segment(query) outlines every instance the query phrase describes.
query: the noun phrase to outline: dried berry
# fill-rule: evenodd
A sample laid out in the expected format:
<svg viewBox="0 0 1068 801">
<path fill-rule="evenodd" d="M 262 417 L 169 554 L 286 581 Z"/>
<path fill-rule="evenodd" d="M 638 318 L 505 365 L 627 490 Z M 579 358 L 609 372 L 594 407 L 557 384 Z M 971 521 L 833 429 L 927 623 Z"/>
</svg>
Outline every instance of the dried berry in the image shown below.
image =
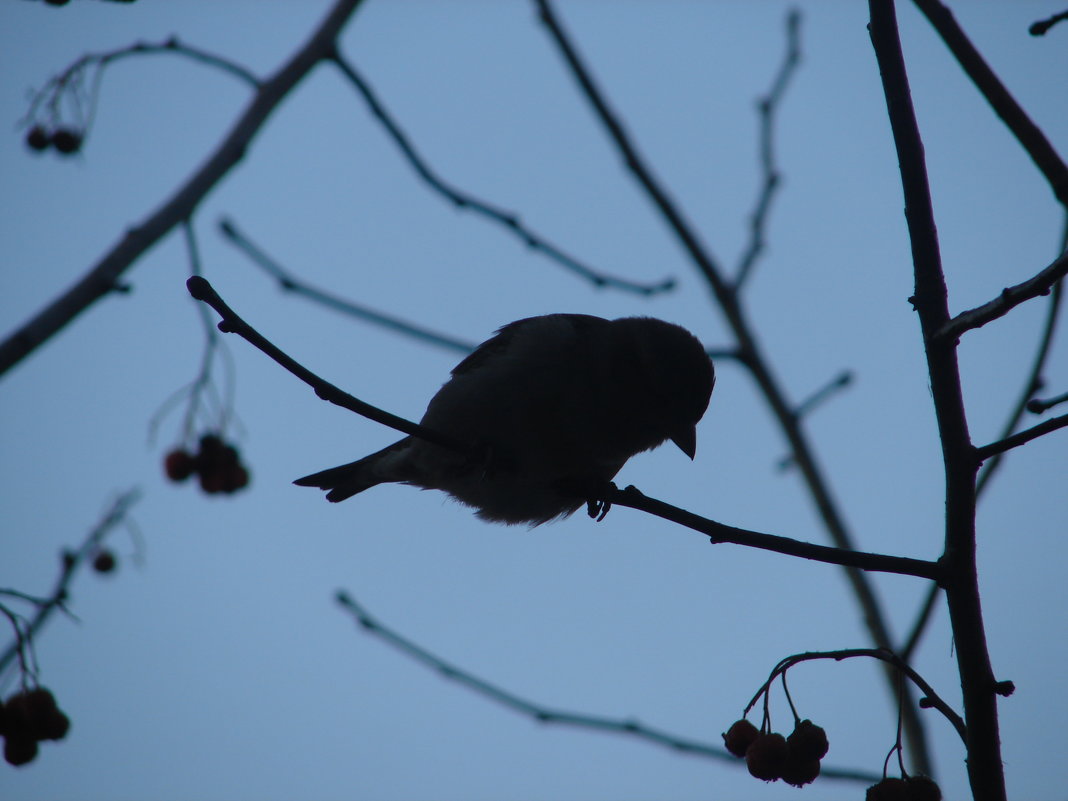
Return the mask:
<svg viewBox="0 0 1068 801">
<path fill-rule="evenodd" d="M 48 736 L 54 729 L 53 718 L 57 713 L 61 714 L 52 693 L 44 687 L 37 687 L 32 689 L 21 691 L 11 696 L 5 704 L 5 736 L 10 739 L 29 739 L 33 740 L 52 739 Z"/>
<path fill-rule="evenodd" d="M 759 734 L 748 748 L 745 755 L 747 767 L 752 776 L 767 781 L 774 781 L 780 778 L 788 756 L 788 748 L 785 737 L 778 733 Z"/>
<path fill-rule="evenodd" d="M 114 554 L 110 550 L 102 549 L 95 554 L 92 564 L 94 570 L 99 573 L 104 574 L 110 573 L 117 567 L 117 560 Z"/>
<path fill-rule="evenodd" d="M 791 754 L 800 761 L 820 760 L 826 755 L 829 745 L 827 737 L 823 728 L 806 719 L 797 723 L 794 730 L 787 739 Z"/>
<path fill-rule="evenodd" d="M 193 456 L 181 447 L 168 453 L 164 461 L 164 471 L 168 479 L 174 482 L 182 482 L 188 479 L 196 469 L 196 462 Z"/>
<path fill-rule="evenodd" d="M 819 776 L 821 767 L 819 758 L 804 760 L 798 758 L 791 752 L 782 768 L 781 777 L 787 784 L 799 788 L 814 781 Z"/>
<path fill-rule="evenodd" d="M 51 145 L 51 138 L 47 130 L 39 125 L 35 125 L 27 131 L 25 139 L 26 145 L 31 149 L 38 152 L 46 150 Z"/>
<path fill-rule="evenodd" d="M 911 801 L 911 794 L 905 780 L 898 778 L 886 778 L 866 790 L 865 801 Z"/>
<path fill-rule="evenodd" d="M 748 748 L 759 735 L 759 731 L 754 724 L 743 718 L 732 724 L 726 732 L 722 734 L 726 749 L 736 757 L 744 758 Z"/>
<path fill-rule="evenodd" d="M 908 788 L 910 801 L 942 801 L 942 796 L 941 791 L 937 784 L 930 778 L 925 776 L 912 776 L 907 779 L 906 783 Z"/>
<path fill-rule="evenodd" d="M 58 152 L 66 155 L 75 153 L 81 148 L 83 140 L 82 134 L 72 129 L 64 128 L 59 128 L 52 133 L 51 142 Z"/>
<path fill-rule="evenodd" d="M 37 756 L 38 750 L 37 741 L 31 738 L 6 736 L 4 744 L 4 760 L 14 766 L 20 766 L 31 762 Z"/>
<path fill-rule="evenodd" d="M 245 467 L 238 463 L 229 466 L 223 473 L 222 477 L 223 487 L 223 491 L 227 493 L 233 493 L 247 486 L 249 482 L 249 475 L 248 471 Z"/>
</svg>

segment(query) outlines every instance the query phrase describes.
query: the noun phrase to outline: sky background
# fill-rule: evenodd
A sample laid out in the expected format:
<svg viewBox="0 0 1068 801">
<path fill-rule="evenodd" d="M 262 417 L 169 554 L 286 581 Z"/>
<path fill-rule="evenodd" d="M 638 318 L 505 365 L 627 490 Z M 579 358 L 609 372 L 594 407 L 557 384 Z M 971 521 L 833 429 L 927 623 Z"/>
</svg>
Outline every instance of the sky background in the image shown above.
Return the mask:
<svg viewBox="0 0 1068 801">
<path fill-rule="evenodd" d="M 177 231 L 156 245 L 124 276 L 133 292 L 102 299 L 0 381 L 0 586 L 43 595 L 55 580 L 60 549 L 78 544 L 119 493 L 137 485 L 145 495 L 130 514 L 144 544 L 119 529 L 109 539 L 121 562 L 114 576 L 77 575 L 69 605 L 78 620 L 56 616 L 34 643 L 41 677 L 73 720 L 71 734 L 21 770 L 0 765 L 0 798 L 34 799 L 774 799 L 799 797 L 793 788 L 756 782 L 739 766 L 676 753 L 623 736 L 540 726 L 433 674 L 359 629 L 331 598 L 343 588 L 388 626 L 473 673 L 549 708 L 625 718 L 715 745 L 778 660 L 793 653 L 869 644 L 840 569 L 706 540 L 666 522 L 620 507 L 597 525 L 583 515 L 532 530 L 487 525 L 439 494 L 384 486 L 336 507 L 291 479 L 380 449 L 397 434 L 328 404 L 245 343 L 229 336 L 240 427 L 230 430 L 254 476 L 249 491 L 221 498 L 163 480 L 161 458 L 181 437 L 181 407 L 149 425 L 167 398 L 196 376 L 205 335 L 184 286 L 190 260 Z M 474 343 L 512 319 L 553 312 L 656 316 L 685 325 L 714 349 L 732 342 L 699 277 L 620 165 L 527 2 L 365 2 L 340 41 L 436 171 L 456 186 L 521 215 L 532 228 L 601 270 L 646 283 L 675 276 L 678 290 L 651 299 L 589 285 L 494 226 L 431 195 L 336 70 L 323 65 L 280 106 L 239 165 L 195 214 L 204 272 L 234 308 L 297 360 L 366 401 L 417 419 L 458 356 L 285 295 L 216 232 L 224 215 L 305 281 Z M 919 333 L 895 156 L 862 3 L 803 3 L 803 63 L 781 108 L 777 144 L 784 184 L 770 223 L 768 252 L 749 282 L 744 299 L 786 393 L 797 403 L 847 368 L 856 380 L 805 421 L 846 520 L 863 549 L 933 559 L 941 553 L 943 494 L 940 456 Z M 0 2 L 0 242 L 0 328 L 7 333 L 65 288 L 172 192 L 220 141 L 250 95 L 234 77 L 171 54 L 123 60 L 107 69 L 90 138 L 74 158 L 28 152 L 20 125 L 32 92 L 79 55 L 172 36 L 269 74 L 304 41 L 330 4 L 292 0 L 116 4 L 79 0 L 59 9 L 24 0 Z M 782 57 L 786 3 L 561 2 L 561 18 L 648 159 L 728 271 L 746 245 L 747 221 L 759 184 L 754 100 L 766 91 Z M 994 670 L 1018 688 L 1000 707 L 1007 778 L 1013 799 L 1066 797 L 1065 577 L 1067 433 L 1058 432 L 1013 452 L 983 498 L 979 521 L 980 575 Z M 910 4 L 900 3 L 902 36 L 928 162 L 952 312 L 977 306 L 1054 259 L 1063 223 L 1048 187 Z M 629 462 L 617 481 L 725 523 L 822 543 L 824 534 L 796 473 L 777 469 L 786 445 L 745 371 L 723 360 L 694 463 L 667 447 Z M 961 24 L 1056 147 L 1068 143 L 1068 24 L 1033 39 L 1027 25 L 1064 8 L 1058 2 L 956 3 Z M 802 665 L 789 673 L 795 703 L 830 735 L 829 765 L 879 772 L 897 721 L 878 668 L 856 661 Z M 994 440 L 1023 382 L 1045 315 L 1042 299 L 964 338 L 960 353 L 971 432 L 977 445 Z M 941 605 L 914 664 L 952 705 L 960 702 L 948 620 Z M 946 721 L 924 712 L 946 798 L 965 795 L 963 747 Z M 908 630 L 927 585 L 909 577 L 872 577 L 896 635 Z M 1066 391 L 1068 358 L 1063 325 L 1047 369 L 1050 395 Z M 864 786 L 821 780 L 804 797 L 857 799 Z M 792 722 L 782 696 L 773 696 L 772 723 L 788 732 Z"/>
</svg>

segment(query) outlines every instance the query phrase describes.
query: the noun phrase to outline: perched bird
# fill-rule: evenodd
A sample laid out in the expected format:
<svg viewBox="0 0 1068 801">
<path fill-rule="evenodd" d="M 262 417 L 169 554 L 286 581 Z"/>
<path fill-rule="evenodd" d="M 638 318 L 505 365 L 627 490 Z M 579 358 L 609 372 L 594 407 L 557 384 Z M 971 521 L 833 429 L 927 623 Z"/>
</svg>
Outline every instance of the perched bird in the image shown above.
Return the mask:
<svg viewBox="0 0 1068 801">
<path fill-rule="evenodd" d="M 338 502 L 382 482 L 394 482 L 441 490 L 475 510 L 478 517 L 492 522 L 539 524 L 569 515 L 596 496 L 632 456 L 671 440 L 692 459 L 696 449 L 696 425 L 706 410 L 715 380 L 713 365 L 700 342 L 684 328 L 657 319 L 636 317 L 609 320 L 581 314 L 555 314 L 519 320 L 504 326 L 457 365 L 430 403 L 420 423 L 470 446 L 469 452 L 455 450 L 410 436 L 359 460 L 298 479 L 295 484 L 328 490 L 327 501 Z"/>
</svg>

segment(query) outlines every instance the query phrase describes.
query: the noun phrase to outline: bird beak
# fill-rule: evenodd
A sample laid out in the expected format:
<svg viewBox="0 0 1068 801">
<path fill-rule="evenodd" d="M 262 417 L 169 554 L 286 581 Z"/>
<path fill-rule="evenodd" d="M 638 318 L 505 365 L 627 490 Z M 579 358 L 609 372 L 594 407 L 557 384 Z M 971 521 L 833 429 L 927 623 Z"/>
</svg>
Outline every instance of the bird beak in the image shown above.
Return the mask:
<svg viewBox="0 0 1068 801">
<path fill-rule="evenodd" d="M 689 426 L 671 437 L 672 442 L 678 446 L 691 460 L 694 459 L 696 451 L 696 426 Z"/>
</svg>

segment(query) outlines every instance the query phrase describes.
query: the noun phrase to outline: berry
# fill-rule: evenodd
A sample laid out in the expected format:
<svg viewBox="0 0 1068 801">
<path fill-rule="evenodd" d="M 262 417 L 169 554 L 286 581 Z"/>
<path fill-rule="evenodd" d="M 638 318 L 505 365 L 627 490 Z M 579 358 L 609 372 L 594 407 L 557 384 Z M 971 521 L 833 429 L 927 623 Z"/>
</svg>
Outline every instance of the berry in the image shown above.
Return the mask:
<svg viewBox="0 0 1068 801">
<path fill-rule="evenodd" d="M 247 486 L 249 482 L 249 474 L 247 469 L 239 463 L 235 463 L 227 468 L 222 475 L 223 487 L 223 491 L 227 493 L 233 493 Z"/>
<path fill-rule="evenodd" d="M 67 155 L 77 152 L 82 147 L 83 137 L 81 133 L 72 129 L 64 128 L 59 128 L 52 133 L 51 140 L 52 145 L 61 153 Z"/>
<path fill-rule="evenodd" d="M 70 0 L 45 0 L 45 4 L 56 6 L 62 6 L 67 4 Z"/>
<path fill-rule="evenodd" d="M 820 759 L 803 760 L 798 758 L 791 752 L 782 768 L 781 777 L 787 784 L 799 788 L 814 781 L 820 775 Z"/>
<path fill-rule="evenodd" d="M 785 738 L 779 733 L 759 734 L 748 748 L 745 755 L 748 771 L 756 778 L 768 781 L 774 781 L 780 778 L 789 753 Z"/>
<path fill-rule="evenodd" d="M 51 143 L 51 138 L 48 132 L 40 125 L 35 125 L 28 130 L 25 139 L 26 145 L 31 149 L 38 152 L 46 150 Z"/>
<path fill-rule="evenodd" d="M 56 715 L 61 714 L 51 692 L 42 686 L 33 689 L 21 691 L 11 696 L 5 704 L 5 715 L 6 725 L 5 736 L 10 740 L 28 739 L 32 740 L 53 739 L 47 735 L 57 730 L 53 720 Z"/>
<path fill-rule="evenodd" d="M 759 731 L 754 724 L 744 718 L 737 721 L 722 735 L 726 749 L 736 757 L 744 758 L 748 748 L 759 735 Z"/>
<path fill-rule="evenodd" d="M 164 460 L 164 472 L 168 479 L 174 482 L 182 482 L 189 478 L 195 470 L 196 464 L 194 457 L 182 448 L 178 448 L 168 453 Z"/>
<path fill-rule="evenodd" d="M 113 553 L 109 550 L 99 550 L 94 557 L 92 565 L 94 570 L 99 573 L 104 574 L 112 572 L 117 567 L 117 560 Z"/>
<path fill-rule="evenodd" d="M 63 712 L 56 707 L 39 725 L 38 730 L 41 740 L 61 740 L 65 738 L 70 728 L 70 718 Z"/>
<path fill-rule="evenodd" d="M 907 784 L 910 795 L 910 801 L 942 801 L 942 794 L 940 789 L 936 783 L 929 777 L 916 775 L 908 778 Z"/>
<path fill-rule="evenodd" d="M 38 750 L 37 741 L 31 738 L 7 736 L 4 741 L 4 760 L 14 766 L 20 766 L 29 763 L 37 756 Z"/>
<path fill-rule="evenodd" d="M 790 750 L 791 756 L 802 762 L 821 759 L 826 755 L 829 746 L 827 737 L 823 728 L 806 719 L 797 723 L 794 730 L 787 739 Z"/>
<path fill-rule="evenodd" d="M 865 801 L 911 801 L 911 793 L 904 779 L 896 778 L 886 778 L 866 790 Z"/>
</svg>

